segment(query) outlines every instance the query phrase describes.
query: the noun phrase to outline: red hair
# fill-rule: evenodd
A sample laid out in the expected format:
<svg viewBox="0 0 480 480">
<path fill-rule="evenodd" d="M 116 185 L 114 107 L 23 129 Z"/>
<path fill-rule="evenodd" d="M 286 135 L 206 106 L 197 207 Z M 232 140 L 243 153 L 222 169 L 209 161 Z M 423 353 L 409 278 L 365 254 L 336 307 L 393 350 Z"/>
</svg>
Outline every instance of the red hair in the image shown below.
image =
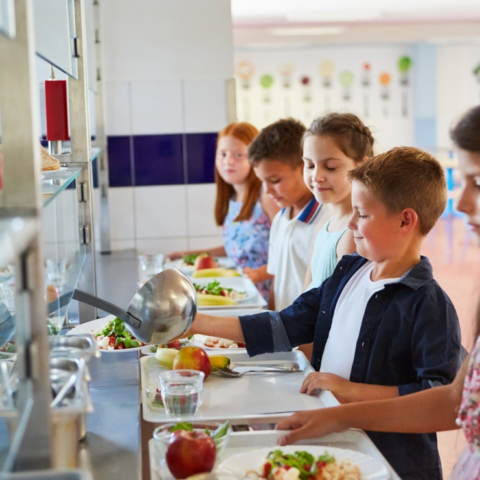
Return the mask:
<svg viewBox="0 0 480 480">
<path fill-rule="evenodd" d="M 229 201 L 235 193 L 234 187 L 223 180 L 218 171 L 215 164 L 215 180 L 217 188 L 217 192 L 215 206 L 215 219 L 218 226 L 223 225 L 228 212 Z M 247 180 L 247 185 L 242 207 L 235 221 L 249 220 L 252 216 L 254 207 L 260 195 L 261 187 L 261 182 L 256 176 L 252 167 Z M 224 128 L 219 134 L 217 140 L 217 150 L 218 148 L 218 141 L 225 136 L 231 136 L 242 142 L 248 146 L 257 135 L 259 131 L 252 125 L 245 122 L 235 122 Z"/>
</svg>

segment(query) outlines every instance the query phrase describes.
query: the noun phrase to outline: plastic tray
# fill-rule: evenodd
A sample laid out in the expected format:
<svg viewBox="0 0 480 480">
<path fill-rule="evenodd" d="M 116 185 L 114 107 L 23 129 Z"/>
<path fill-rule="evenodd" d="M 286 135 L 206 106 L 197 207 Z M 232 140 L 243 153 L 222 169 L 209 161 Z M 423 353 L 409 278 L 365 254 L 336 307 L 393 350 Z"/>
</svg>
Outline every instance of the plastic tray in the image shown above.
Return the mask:
<svg viewBox="0 0 480 480">
<path fill-rule="evenodd" d="M 360 452 L 368 455 L 384 464 L 387 468 L 389 472 L 391 480 L 400 480 L 400 478 L 395 472 L 380 452 L 373 443 L 363 431 L 351 429 L 344 432 L 331 434 L 321 438 L 301 441 L 296 444 L 301 445 L 320 445 L 348 449 Z M 224 454 L 220 460 L 222 461 L 234 455 L 250 451 L 254 449 L 266 447 L 276 447 L 278 437 L 283 433 L 278 431 L 271 430 L 267 431 L 247 432 L 233 432 Z M 149 440 L 150 468 L 151 480 L 174 480 L 164 462 L 165 461 L 161 461 L 157 452 L 154 439 Z"/>
<path fill-rule="evenodd" d="M 240 378 L 226 378 L 211 374 L 205 383 L 202 393 L 202 404 L 194 418 L 198 420 L 229 421 L 233 424 L 258 423 L 272 423 L 289 415 L 293 412 L 321 408 L 338 405 L 337 399 L 329 392 L 324 390 L 319 396 L 311 396 L 298 393 L 304 379 L 313 369 L 303 353 L 299 351 L 259 355 L 251 358 L 245 353 L 230 351 L 225 351 L 224 355 L 228 357 L 234 362 L 239 361 L 260 362 L 289 361 L 298 363 L 301 371 L 293 373 L 276 373 L 248 374 Z M 155 357 L 147 356 L 140 359 L 142 390 L 143 417 L 146 422 L 161 423 L 175 421 L 173 417 L 168 417 L 164 411 L 154 411 L 149 408 L 145 390 L 145 385 L 158 386 L 158 374 L 166 369 L 161 367 Z M 181 417 L 183 421 L 189 417 Z"/>
</svg>

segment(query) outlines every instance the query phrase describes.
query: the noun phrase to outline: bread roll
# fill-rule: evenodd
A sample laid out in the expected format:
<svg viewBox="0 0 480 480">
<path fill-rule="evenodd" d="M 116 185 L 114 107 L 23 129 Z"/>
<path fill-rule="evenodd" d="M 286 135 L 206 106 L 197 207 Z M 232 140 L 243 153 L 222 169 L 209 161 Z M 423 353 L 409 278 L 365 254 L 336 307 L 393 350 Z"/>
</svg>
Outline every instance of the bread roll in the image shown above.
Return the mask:
<svg viewBox="0 0 480 480">
<path fill-rule="evenodd" d="M 42 171 L 60 170 L 60 162 L 56 158 L 49 154 L 47 150 L 42 146 L 40 146 L 41 150 L 42 166 Z"/>
<path fill-rule="evenodd" d="M 42 166 L 41 170 L 43 171 L 60 170 L 60 162 L 55 158 L 49 154 L 47 150 L 40 145 L 41 153 Z M 2 147 L 0 144 L 0 166 L 2 163 Z"/>
</svg>

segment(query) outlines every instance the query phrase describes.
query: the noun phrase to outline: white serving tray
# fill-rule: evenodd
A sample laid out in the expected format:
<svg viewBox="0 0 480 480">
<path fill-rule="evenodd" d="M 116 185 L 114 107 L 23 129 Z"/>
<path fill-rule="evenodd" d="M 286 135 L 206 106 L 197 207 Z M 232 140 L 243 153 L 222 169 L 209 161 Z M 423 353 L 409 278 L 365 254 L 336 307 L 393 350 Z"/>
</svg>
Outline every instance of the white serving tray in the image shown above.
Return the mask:
<svg viewBox="0 0 480 480">
<path fill-rule="evenodd" d="M 390 480 L 400 480 L 400 478 L 366 434 L 362 430 L 351 429 L 340 433 L 334 433 L 317 439 L 303 440 L 295 445 L 321 445 L 327 447 L 333 447 L 354 450 L 368 455 L 384 464 L 390 475 Z M 224 460 L 238 454 L 265 447 L 277 448 L 277 440 L 284 432 L 272 430 L 265 431 L 245 432 L 233 432 L 227 447 L 220 461 Z M 161 461 L 157 452 L 154 439 L 149 440 L 150 468 L 151 480 L 174 480 L 164 462 L 165 461 Z"/>
<path fill-rule="evenodd" d="M 199 285 L 205 285 L 215 280 L 219 281 L 221 286 L 234 289 L 241 292 L 246 291 L 248 299 L 242 300 L 238 300 L 238 305 L 226 306 L 227 305 L 211 306 L 199 306 L 198 311 L 206 311 L 221 310 L 225 311 L 249 308 L 261 308 L 268 304 L 267 303 L 258 290 L 253 282 L 247 277 L 217 277 L 203 278 L 191 278 L 192 282 Z"/>
<path fill-rule="evenodd" d="M 308 410 L 338 405 L 337 399 L 328 391 L 324 391 L 318 396 L 311 396 L 298 393 L 304 379 L 309 373 L 314 371 L 304 354 L 300 351 L 259 355 L 254 357 L 249 357 L 247 353 L 231 351 L 225 351 L 224 355 L 228 357 L 234 362 L 260 362 L 289 361 L 298 363 L 301 371 L 293 373 L 276 373 L 248 374 L 240 378 L 226 378 L 211 374 L 204 384 L 202 395 L 202 404 L 194 418 L 190 417 L 173 418 L 167 416 L 165 412 L 154 411 L 149 408 L 145 390 L 145 386 L 149 384 L 158 387 L 158 374 L 165 370 L 153 356 L 145 356 L 140 359 L 140 364 L 142 387 L 143 419 L 148 422 L 163 423 L 178 420 L 189 420 L 222 421 L 229 420 L 231 424 L 260 423 L 274 423 L 296 411 Z"/>
</svg>

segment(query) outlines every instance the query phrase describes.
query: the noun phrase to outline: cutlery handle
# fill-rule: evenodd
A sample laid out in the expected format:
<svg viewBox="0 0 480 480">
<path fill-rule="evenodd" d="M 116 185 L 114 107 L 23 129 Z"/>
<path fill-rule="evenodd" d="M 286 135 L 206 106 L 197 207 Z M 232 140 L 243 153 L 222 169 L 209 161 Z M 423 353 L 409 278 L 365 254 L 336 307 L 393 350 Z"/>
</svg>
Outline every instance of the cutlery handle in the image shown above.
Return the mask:
<svg viewBox="0 0 480 480">
<path fill-rule="evenodd" d="M 285 370 L 298 371 L 300 370 L 298 363 L 282 363 L 264 364 L 260 364 L 252 362 L 233 362 L 235 367 L 248 367 L 269 368 L 273 368 L 281 370 Z"/>
</svg>

